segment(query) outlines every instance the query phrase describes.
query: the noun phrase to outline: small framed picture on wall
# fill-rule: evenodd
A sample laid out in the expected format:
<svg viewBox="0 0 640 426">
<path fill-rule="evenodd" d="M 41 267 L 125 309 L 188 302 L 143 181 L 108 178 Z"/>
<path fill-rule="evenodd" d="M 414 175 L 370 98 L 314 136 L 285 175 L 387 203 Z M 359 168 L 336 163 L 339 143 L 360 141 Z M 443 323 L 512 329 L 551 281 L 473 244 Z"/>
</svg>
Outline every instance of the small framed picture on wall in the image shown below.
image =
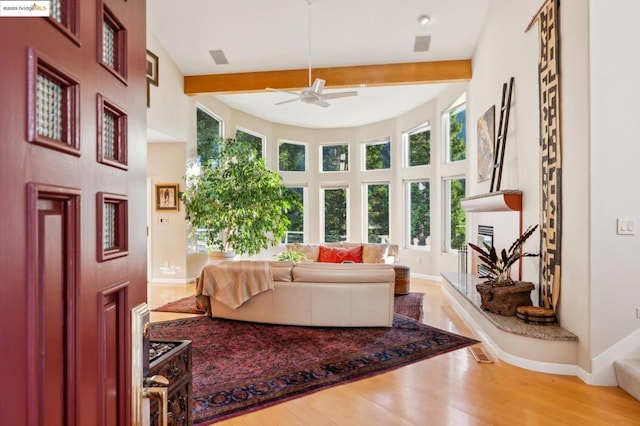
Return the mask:
<svg viewBox="0 0 640 426">
<path fill-rule="evenodd" d="M 179 210 L 179 184 L 155 184 L 155 211 L 176 212 Z"/>
<path fill-rule="evenodd" d="M 157 87 L 159 83 L 159 57 L 150 51 L 148 49 L 146 52 L 146 59 L 147 63 L 146 67 L 147 81 Z"/>
</svg>

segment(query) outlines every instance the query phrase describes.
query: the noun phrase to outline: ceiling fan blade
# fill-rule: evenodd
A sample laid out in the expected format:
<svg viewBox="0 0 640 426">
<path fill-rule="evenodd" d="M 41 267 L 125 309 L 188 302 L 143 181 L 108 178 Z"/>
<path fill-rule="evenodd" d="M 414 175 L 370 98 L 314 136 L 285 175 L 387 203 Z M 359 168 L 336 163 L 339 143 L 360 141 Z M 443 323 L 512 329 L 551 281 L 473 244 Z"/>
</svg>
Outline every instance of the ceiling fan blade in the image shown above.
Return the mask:
<svg viewBox="0 0 640 426">
<path fill-rule="evenodd" d="M 291 99 L 279 102 L 274 105 L 280 105 L 297 101 L 300 99 L 298 98 L 293 98 L 295 99 Z"/>
<path fill-rule="evenodd" d="M 315 102 L 312 104 L 318 106 L 323 107 L 329 107 L 330 105 L 330 104 L 322 100 Z"/>
<path fill-rule="evenodd" d="M 296 96 L 300 96 L 302 94 L 299 92 L 297 92 L 280 89 L 270 88 L 265 88 L 265 90 L 275 92 L 279 92 L 291 94 Z"/>
<path fill-rule="evenodd" d="M 356 91 L 344 91 L 346 92 L 327 93 L 322 95 L 322 99 L 333 99 L 347 97 L 355 96 L 359 93 Z"/>
</svg>

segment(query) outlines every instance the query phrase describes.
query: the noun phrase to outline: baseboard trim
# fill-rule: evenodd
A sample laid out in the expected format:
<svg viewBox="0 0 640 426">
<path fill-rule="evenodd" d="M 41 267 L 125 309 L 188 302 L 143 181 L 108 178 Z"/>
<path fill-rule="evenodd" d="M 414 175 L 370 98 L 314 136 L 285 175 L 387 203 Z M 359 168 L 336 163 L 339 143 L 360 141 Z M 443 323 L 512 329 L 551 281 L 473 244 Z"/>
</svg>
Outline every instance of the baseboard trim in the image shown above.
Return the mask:
<svg viewBox="0 0 640 426">
<path fill-rule="evenodd" d="M 440 276 L 434 276 L 425 274 L 421 274 L 411 273 L 410 276 L 412 277 L 429 280 L 436 281 L 440 282 L 441 281 L 444 279 Z"/>
</svg>

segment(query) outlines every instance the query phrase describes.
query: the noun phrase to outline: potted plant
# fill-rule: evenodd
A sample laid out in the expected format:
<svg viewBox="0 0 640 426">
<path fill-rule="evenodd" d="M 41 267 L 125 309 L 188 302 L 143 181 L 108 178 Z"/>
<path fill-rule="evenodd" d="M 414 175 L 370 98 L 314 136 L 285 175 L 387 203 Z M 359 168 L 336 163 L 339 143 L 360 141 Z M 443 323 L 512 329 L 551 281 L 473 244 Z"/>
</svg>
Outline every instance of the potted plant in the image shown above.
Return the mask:
<svg viewBox="0 0 640 426">
<path fill-rule="evenodd" d="M 472 243 L 467 243 L 478 255 L 478 260 L 485 272 L 479 277 L 486 280 L 476 286 L 481 298 L 481 308 L 497 314 L 511 316 L 516 315 L 517 306 L 532 306 L 530 293 L 535 287 L 532 283 L 513 280 L 511 276 L 511 267 L 523 257 L 538 257 L 538 253 L 523 252 L 523 245 L 539 226 L 535 225 L 528 228 L 520 237 L 515 240 L 508 250 L 502 249 L 500 253 L 493 247 L 486 244 L 482 248 Z"/>
<path fill-rule="evenodd" d="M 213 158 L 194 168 L 185 176 L 186 188 L 181 197 L 185 205 L 186 219 L 190 222 L 192 231 L 198 230 L 209 251 L 217 250 L 229 257 L 239 254 L 253 255 L 270 246 L 278 244 L 284 236 L 289 224 L 288 211 L 299 204 L 289 189 L 283 186 L 281 176 L 267 167 L 264 159 L 258 157 L 256 150 L 247 143 L 230 139 L 216 140 Z"/>
</svg>

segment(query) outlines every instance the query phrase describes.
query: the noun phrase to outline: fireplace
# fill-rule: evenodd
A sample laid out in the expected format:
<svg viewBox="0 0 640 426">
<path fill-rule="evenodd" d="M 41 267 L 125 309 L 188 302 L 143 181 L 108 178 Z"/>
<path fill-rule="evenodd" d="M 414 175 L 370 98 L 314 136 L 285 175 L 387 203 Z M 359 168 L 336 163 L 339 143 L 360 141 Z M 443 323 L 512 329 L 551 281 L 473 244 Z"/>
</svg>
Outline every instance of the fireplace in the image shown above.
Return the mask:
<svg viewBox="0 0 640 426">
<path fill-rule="evenodd" d="M 497 250 L 508 249 L 521 233 L 522 227 L 522 193 L 518 191 L 506 190 L 492 193 L 468 197 L 461 200 L 461 205 L 467 213 L 467 222 L 470 230 L 469 241 L 473 242 L 483 248 L 485 243 Z M 478 264 L 478 255 L 472 250 L 470 275 L 477 277 L 485 272 Z M 521 280 L 520 261 L 511 268 L 513 280 Z"/>
<path fill-rule="evenodd" d="M 482 248 L 486 248 L 484 246 L 493 247 L 494 233 L 494 227 L 487 225 L 478 225 L 477 236 L 477 245 Z M 477 258 L 477 253 L 474 252 L 474 264 L 477 266 L 473 272 L 478 276 L 484 275 L 488 272 L 487 268 L 478 263 Z"/>
</svg>

